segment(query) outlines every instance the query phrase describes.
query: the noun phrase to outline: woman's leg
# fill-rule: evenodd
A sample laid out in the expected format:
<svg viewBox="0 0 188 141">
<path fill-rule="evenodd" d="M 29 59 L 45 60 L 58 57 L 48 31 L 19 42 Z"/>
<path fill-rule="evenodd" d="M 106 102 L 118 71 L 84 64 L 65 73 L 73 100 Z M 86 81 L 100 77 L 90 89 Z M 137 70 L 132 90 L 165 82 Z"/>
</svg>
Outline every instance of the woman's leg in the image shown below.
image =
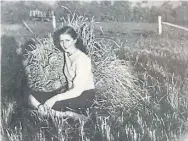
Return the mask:
<svg viewBox="0 0 188 141">
<path fill-rule="evenodd" d="M 49 92 L 45 92 L 35 91 L 30 92 L 33 97 L 42 104 L 44 104 L 44 102 L 45 102 L 50 98 L 61 92 L 62 92 L 66 91 L 67 87 L 66 85 L 61 87 L 60 88 Z"/>
<path fill-rule="evenodd" d="M 55 95 L 51 92 L 40 92 L 34 91 L 34 93 L 33 91 L 31 95 L 38 101 L 42 104 L 44 104 L 44 102 L 53 96 Z"/>
<path fill-rule="evenodd" d="M 92 106 L 94 98 L 95 98 L 95 89 L 90 89 L 92 90 L 87 90 L 85 91 L 78 97 L 70 99 L 57 102 L 55 104 L 53 107 L 54 110 L 60 111 L 64 111 L 71 110 L 77 112 L 81 112 L 86 111 L 86 109 Z"/>
</svg>

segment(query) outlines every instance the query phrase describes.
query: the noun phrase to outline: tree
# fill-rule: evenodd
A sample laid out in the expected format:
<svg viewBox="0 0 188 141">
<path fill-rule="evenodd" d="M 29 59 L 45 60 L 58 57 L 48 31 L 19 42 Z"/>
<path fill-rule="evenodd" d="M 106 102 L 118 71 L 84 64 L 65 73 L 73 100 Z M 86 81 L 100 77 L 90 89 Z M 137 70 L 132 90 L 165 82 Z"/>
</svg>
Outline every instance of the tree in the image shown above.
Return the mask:
<svg viewBox="0 0 188 141">
<path fill-rule="evenodd" d="M 38 9 L 42 11 L 46 11 L 49 7 L 50 9 L 50 5 L 46 4 L 42 2 L 36 1 L 15 1 L 17 2 L 10 1 L 12 2 L 6 1 L 8 2 L 3 2 L 1 6 L 2 10 L 1 9 L 2 15 L 1 13 L 2 17 L 2 22 L 9 23 L 19 23 L 23 20 L 29 20 L 29 11 L 31 10 Z"/>
<path fill-rule="evenodd" d="M 114 15 L 118 20 L 119 21 L 130 21 L 131 10 L 130 3 L 131 2 L 125 1 L 115 1 L 113 7 Z"/>
<path fill-rule="evenodd" d="M 154 23 L 152 22 L 157 22 L 157 21 L 159 14 L 159 9 L 157 7 L 153 6 L 152 6 L 150 10 L 150 13 L 148 21 L 149 22 Z"/>
<path fill-rule="evenodd" d="M 188 15 L 187 17 L 188 9 L 188 2 L 186 1 L 182 1 L 181 5 L 180 5 L 174 9 L 174 11 L 173 15 L 175 18 L 175 22 L 179 24 L 180 23 L 185 25 L 188 24 Z"/>
<path fill-rule="evenodd" d="M 172 16 L 173 12 L 172 4 L 171 3 L 167 1 L 168 2 L 165 2 L 161 5 L 159 9 L 160 9 L 160 15 L 161 15 L 163 20 L 169 22 L 174 22 L 175 20 L 176 19 Z"/>
<path fill-rule="evenodd" d="M 102 22 L 103 21 L 107 21 L 112 20 L 112 16 L 113 18 L 112 14 L 111 10 L 112 12 L 111 8 L 112 6 L 110 1 L 101 1 L 100 4 L 100 9 L 101 15 L 100 13 L 101 17 Z"/>
</svg>

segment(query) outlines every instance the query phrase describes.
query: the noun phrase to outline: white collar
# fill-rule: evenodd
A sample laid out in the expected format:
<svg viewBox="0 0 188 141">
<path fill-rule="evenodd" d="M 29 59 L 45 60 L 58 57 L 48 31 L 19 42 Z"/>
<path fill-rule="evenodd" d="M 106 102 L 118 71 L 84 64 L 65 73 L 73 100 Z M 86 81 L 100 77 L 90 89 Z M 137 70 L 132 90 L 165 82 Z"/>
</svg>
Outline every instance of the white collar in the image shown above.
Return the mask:
<svg viewBox="0 0 188 141">
<path fill-rule="evenodd" d="M 71 57 L 75 56 L 75 53 L 76 55 L 79 51 L 78 50 L 80 49 L 77 49 L 73 54 L 69 54 L 71 53 L 66 52 L 67 56 L 71 58 Z"/>
</svg>

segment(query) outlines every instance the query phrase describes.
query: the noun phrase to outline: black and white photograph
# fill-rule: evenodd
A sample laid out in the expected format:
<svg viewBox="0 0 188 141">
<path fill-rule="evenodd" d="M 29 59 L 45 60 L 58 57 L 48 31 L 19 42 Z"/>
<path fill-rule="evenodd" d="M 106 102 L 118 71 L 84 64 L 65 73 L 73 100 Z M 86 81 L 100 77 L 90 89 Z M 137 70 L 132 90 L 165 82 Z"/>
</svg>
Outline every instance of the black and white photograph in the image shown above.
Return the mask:
<svg viewBox="0 0 188 141">
<path fill-rule="evenodd" d="M 13 1 L 5 0 L 0 2 L 1 6 L 1 100 L 1 120 L 0 124 L 1 134 L 1 141 L 188 141 L 188 1 L 176 0 L 120 0 L 122 1 L 110 0 L 106 1 L 100 0 L 53 0 L 49 1 L 39 0 L 19 0 Z"/>
</svg>

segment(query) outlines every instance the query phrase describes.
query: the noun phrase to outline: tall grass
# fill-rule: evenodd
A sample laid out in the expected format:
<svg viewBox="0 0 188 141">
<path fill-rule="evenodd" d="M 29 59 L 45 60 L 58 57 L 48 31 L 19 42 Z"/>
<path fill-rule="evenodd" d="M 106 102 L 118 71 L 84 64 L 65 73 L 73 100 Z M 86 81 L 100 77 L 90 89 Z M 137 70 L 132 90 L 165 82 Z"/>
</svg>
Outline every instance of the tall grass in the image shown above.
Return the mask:
<svg viewBox="0 0 188 141">
<path fill-rule="evenodd" d="M 150 140 L 172 140 L 179 137 L 179 135 L 187 133 L 187 128 L 185 124 L 187 120 L 187 113 L 185 109 L 187 109 L 187 66 L 187 41 L 183 39 L 176 38 L 176 40 L 170 36 L 164 35 L 166 39 L 159 37 L 155 38 L 155 40 L 152 38 L 148 38 L 140 41 L 140 48 L 135 51 L 129 58 L 133 65 L 135 69 L 133 70 L 138 77 L 141 82 L 140 87 L 146 88 L 149 93 L 150 101 L 149 103 L 144 102 L 143 105 L 140 102 L 139 108 L 141 106 L 143 110 L 142 110 L 141 114 L 146 114 L 148 113 L 145 111 L 146 105 L 149 112 L 148 115 L 151 119 L 146 121 L 149 122 L 146 126 L 150 125 L 151 129 L 149 127 L 150 133 L 154 129 L 155 133 L 155 137 Z M 139 116 L 142 118 L 144 116 Z M 150 136 L 152 137 L 152 133 Z"/>
</svg>

